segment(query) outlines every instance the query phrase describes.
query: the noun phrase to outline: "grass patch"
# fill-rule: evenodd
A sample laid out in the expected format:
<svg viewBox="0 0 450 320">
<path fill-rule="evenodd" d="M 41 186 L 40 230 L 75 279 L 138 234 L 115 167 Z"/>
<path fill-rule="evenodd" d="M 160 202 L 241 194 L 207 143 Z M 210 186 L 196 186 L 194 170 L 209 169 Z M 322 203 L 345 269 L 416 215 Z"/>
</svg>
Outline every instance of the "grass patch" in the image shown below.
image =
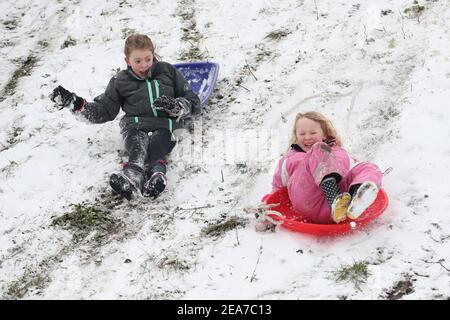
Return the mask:
<svg viewBox="0 0 450 320">
<path fill-rule="evenodd" d="M 420 23 L 420 18 L 422 14 L 425 9 L 425 7 L 419 4 L 417 0 L 414 0 L 412 6 L 404 9 L 404 12 L 408 18 L 413 19 L 417 19 L 417 22 Z"/>
<path fill-rule="evenodd" d="M 94 206 L 83 203 L 78 204 L 71 204 L 72 210 L 59 217 L 54 218 L 51 225 L 54 226 L 59 226 L 66 230 L 72 231 L 75 242 L 77 242 L 87 237 L 92 231 L 97 231 L 95 238 L 96 242 L 101 242 L 109 233 L 116 233 L 121 224 L 120 222 L 112 217 L 109 212 L 100 209 Z"/>
<path fill-rule="evenodd" d="M 258 52 L 256 53 L 255 62 L 258 63 L 259 63 L 273 56 L 274 53 L 266 48 L 263 44 L 257 44 L 255 47 L 257 48 Z"/>
<path fill-rule="evenodd" d="M 392 119 L 394 119 L 400 116 L 401 112 L 397 109 L 396 109 L 394 105 L 390 105 L 388 106 L 378 110 L 379 115 L 383 120 L 388 121 Z"/>
<path fill-rule="evenodd" d="M 420 14 L 423 10 L 424 12 L 425 7 L 419 4 L 417 0 L 414 0 L 412 6 L 404 9 L 404 13 L 407 13 L 415 15 Z"/>
<path fill-rule="evenodd" d="M 165 257 L 158 261 L 157 266 L 158 268 L 163 269 L 169 268 L 175 270 L 182 271 L 186 271 L 190 269 L 190 268 L 189 264 L 185 261 L 175 258 L 173 258 Z"/>
<path fill-rule="evenodd" d="M 3 22 L 4 27 L 8 30 L 12 30 L 16 29 L 18 25 L 18 21 L 16 20 L 8 20 Z"/>
<path fill-rule="evenodd" d="M 137 33 L 137 31 L 135 29 L 126 27 L 121 30 L 122 34 L 122 39 L 126 39 L 129 36 L 133 34 Z"/>
<path fill-rule="evenodd" d="M 6 178 L 11 177 L 13 173 L 18 167 L 18 163 L 14 161 L 10 161 L 10 163 L 1 169 L 0 172 L 5 175 Z"/>
<path fill-rule="evenodd" d="M 217 237 L 222 235 L 229 231 L 234 229 L 238 227 L 245 227 L 249 221 L 246 219 L 236 217 L 232 217 L 225 221 L 213 223 L 206 227 L 202 230 L 202 233 L 207 236 Z"/>
<path fill-rule="evenodd" d="M 38 45 L 42 48 L 47 48 L 49 46 L 49 42 L 46 40 L 40 40 L 39 42 L 38 40 Z"/>
<path fill-rule="evenodd" d="M 16 144 L 19 140 L 19 138 L 18 138 L 21 134 L 23 132 L 23 128 L 19 127 L 13 127 L 11 131 L 9 132 L 7 141 L 6 142 L 10 145 Z"/>
<path fill-rule="evenodd" d="M 185 61 L 196 61 L 204 60 L 208 58 L 208 54 L 196 46 L 192 46 L 189 50 L 183 50 L 180 55 L 180 60 Z"/>
<path fill-rule="evenodd" d="M 15 62 L 19 64 L 17 68 L 14 72 L 11 78 L 5 86 L 3 90 L 0 98 L 0 102 L 6 99 L 6 96 L 10 96 L 14 94 L 19 81 L 22 77 L 30 75 L 32 70 L 35 66 L 38 61 L 37 57 L 31 54 L 25 60 L 19 59 Z"/>
<path fill-rule="evenodd" d="M 0 41 L 0 48 L 9 47 L 11 47 L 15 45 L 15 44 L 8 39 L 7 39 Z"/>
<path fill-rule="evenodd" d="M 20 278 L 9 285 L 3 298 L 8 299 L 16 300 L 21 299 L 32 289 L 40 290 L 43 289 L 50 280 L 47 276 L 44 276 L 40 274 L 36 274 L 35 272 L 27 272 Z"/>
<path fill-rule="evenodd" d="M 10 148 L 19 142 L 20 140 L 19 138 L 22 132 L 23 132 L 23 128 L 19 127 L 12 127 L 12 128 L 8 133 L 7 139 L 6 141 L 7 145 L 0 148 L 0 152 L 1 152 Z"/>
<path fill-rule="evenodd" d="M 70 36 L 68 36 L 61 46 L 61 50 L 62 49 L 72 46 L 75 46 L 77 43 L 76 39 L 75 39 Z"/>
<path fill-rule="evenodd" d="M 283 38 L 287 36 L 293 32 L 286 29 L 280 29 L 270 32 L 267 36 L 266 34 L 265 38 L 275 41 L 278 41 Z"/>
<path fill-rule="evenodd" d="M 179 7 L 178 11 L 178 15 L 181 19 L 183 26 L 181 29 L 182 30 L 181 41 L 190 44 L 190 47 L 181 51 L 180 56 L 180 61 L 196 61 L 207 60 L 209 55 L 206 51 L 200 49 L 200 42 L 203 37 L 201 33 L 197 30 L 197 23 L 195 19 L 196 14 L 193 2 L 191 1 L 180 1 L 178 4 Z"/>
<path fill-rule="evenodd" d="M 351 265 L 342 266 L 340 270 L 333 272 L 334 278 L 336 282 L 343 282 L 352 283 L 356 289 L 361 290 L 361 285 L 365 283 L 370 275 L 367 265 L 369 264 L 366 262 L 356 262 Z"/>
<path fill-rule="evenodd" d="M 14 281 L 10 282 L 2 297 L 4 299 L 23 299 L 28 292 L 33 291 L 38 296 L 42 291 L 51 281 L 49 275 L 56 264 L 62 262 L 62 257 L 67 254 L 67 252 L 72 250 L 73 246 L 70 245 L 60 250 L 57 254 L 49 256 L 33 267 L 28 267 L 24 272 L 21 277 Z"/>
</svg>

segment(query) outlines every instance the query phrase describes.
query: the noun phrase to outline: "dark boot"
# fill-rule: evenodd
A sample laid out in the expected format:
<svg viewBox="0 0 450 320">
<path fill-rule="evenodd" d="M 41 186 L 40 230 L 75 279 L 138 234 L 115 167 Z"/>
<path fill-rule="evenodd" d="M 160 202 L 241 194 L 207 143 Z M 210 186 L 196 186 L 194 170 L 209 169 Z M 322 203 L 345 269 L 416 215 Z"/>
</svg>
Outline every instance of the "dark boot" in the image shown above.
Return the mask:
<svg viewBox="0 0 450 320">
<path fill-rule="evenodd" d="M 123 170 L 123 172 L 115 173 L 110 176 L 110 185 L 115 192 L 123 196 L 128 200 L 134 199 L 142 195 L 142 191 L 144 179 L 143 169 L 135 164 L 128 164 Z"/>
<path fill-rule="evenodd" d="M 347 211 L 351 198 L 350 194 L 346 193 L 340 193 L 338 186 L 338 181 L 342 178 L 336 174 L 332 174 L 323 178 L 320 184 L 320 187 L 324 194 L 331 210 L 331 216 L 334 222 L 339 223 L 347 218 Z"/>
<path fill-rule="evenodd" d="M 158 163 L 153 165 L 149 170 L 148 174 L 148 178 L 144 184 L 143 191 L 143 196 L 148 197 L 155 199 L 163 192 L 167 184 L 167 179 L 165 175 L 166 171 L 165 162 L 161 159 Z"/>
<path fill-rule="evenodd" d="M 146 182 L 144 186 L 143 195 L 143 196 L 148 197 L 155 199 L 163 192 L 167 184 L 167 179 L 164 173 L 160 172 L 155 172 Z"/>
</svg>

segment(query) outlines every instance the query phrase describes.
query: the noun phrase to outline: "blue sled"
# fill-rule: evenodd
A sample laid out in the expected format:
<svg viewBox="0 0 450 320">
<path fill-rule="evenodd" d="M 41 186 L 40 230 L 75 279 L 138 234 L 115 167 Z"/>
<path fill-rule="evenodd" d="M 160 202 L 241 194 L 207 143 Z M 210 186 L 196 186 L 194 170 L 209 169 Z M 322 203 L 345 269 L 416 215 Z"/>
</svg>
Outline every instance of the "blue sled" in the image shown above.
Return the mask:
<svg viewBox="0 0 450 320">
<path fill-rule="evenodd" d="M 194 92 L 199 96 L 202 108 L 206 103 L 212 92 L 216 84 L 218 76 L 219 70 L 219 66 L 217 63 L 209 62 L 194 62 L 190 63 L 185 63 L 173 64 L 183 75 L 190 84 Z"/>
</svg>

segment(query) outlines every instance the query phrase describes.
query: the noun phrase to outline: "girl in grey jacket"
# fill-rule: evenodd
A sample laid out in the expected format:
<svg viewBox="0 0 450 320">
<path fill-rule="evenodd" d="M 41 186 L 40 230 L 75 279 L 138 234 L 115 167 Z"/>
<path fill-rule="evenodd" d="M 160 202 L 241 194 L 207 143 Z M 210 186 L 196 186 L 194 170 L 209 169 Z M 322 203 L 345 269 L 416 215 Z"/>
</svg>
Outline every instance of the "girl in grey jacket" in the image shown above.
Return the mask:
<svg viewBox="0 0 450 320">
<path fill-rule="evenodd" d="M 129 200 L 141 195 L 155 199 L 165 188 L 167 182 L 166 174 L 165 158 L 172 150 L 177 142 L 172 139 L 172 131 L 186 126 L 185 120 L 193 114 L 200 112 L 200 100 L 181 73 L 169 63 L 158 61 L 155 56 L 154 45 L 148 36 L 140 34 L 134 34 L 127 38 L 125 44 L 125 60 L 128 69 L 121 71 L 111 79 L 104 93 L 96 97 L 93 102 L 89 102 L 60 86 L 54 89 L 50 96 L 51 100 L 62 108 L 69 108 L 72 112 L 80 114 L 93 123 L 102 123 L 114 120 L 121 108 L 125 113 L 120 122 L 121 132 L 129 158 L 122 171 L 111 175 L 109 182 L 114 191 L 120 194 Z M 148 170 L 143 172 L 147 164 Z"/>
</svg>

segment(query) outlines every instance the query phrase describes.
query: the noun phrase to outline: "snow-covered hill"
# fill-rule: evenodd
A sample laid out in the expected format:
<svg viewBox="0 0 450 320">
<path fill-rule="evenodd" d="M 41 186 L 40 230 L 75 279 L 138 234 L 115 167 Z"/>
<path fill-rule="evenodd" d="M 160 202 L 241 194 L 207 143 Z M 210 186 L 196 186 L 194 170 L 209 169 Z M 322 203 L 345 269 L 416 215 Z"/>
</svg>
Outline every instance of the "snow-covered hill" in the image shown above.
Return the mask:
<svg viewBox="0 0 450 320">
<path fill-rule="evenodd" d="M 449 0 L 419 1 L 420 8 L 410 0 L 387 1 L 275 0 L 254 1 L 186 0 L 45 1 L 7 0 L 0 3 L 0 91 L 0 296 L 5 299 L 448 299 L 450 295 L 450 146 L 450 118 L 446 115 L 450 96 L 450 4 Z M 109 174 L 120 169 L 122 158 L 118 119 L 98 126 L 84 122 L 66 110 L 55 111 L 47 95 L 59 84 L 90 100 L 102 92 L 111 76 L 124 67 L 123 46 L 125 37 L 132 32 L 147 33 L 154 41 L 163 60 L 171 63 L 200 60 L 218 61 L 221 69 L 218 84 L 193 133 L 184 135 L 169 159 L 169 189 L 156 201 L 145 199 L 130 203 L 112 195 L 107 182 Z M 244 209 L 257 206 L 262 196 L 270 191 L 272 173 L 279 156 L 286 148 L 295 113 L 312 109 L 321 111 L 332 119 L 344 139 L 345 147 L 359 158 L 377 163 L 384 170 L 393 166 L 393 171 L 385 177 L 384 186 L 391 200 L 387 212 L 367 228 L 344 237 L 318 238 L 289 232 L 279 227 L 274 233 L 258 233 L 254 230 L 255 218 Z"/>
</svg>

